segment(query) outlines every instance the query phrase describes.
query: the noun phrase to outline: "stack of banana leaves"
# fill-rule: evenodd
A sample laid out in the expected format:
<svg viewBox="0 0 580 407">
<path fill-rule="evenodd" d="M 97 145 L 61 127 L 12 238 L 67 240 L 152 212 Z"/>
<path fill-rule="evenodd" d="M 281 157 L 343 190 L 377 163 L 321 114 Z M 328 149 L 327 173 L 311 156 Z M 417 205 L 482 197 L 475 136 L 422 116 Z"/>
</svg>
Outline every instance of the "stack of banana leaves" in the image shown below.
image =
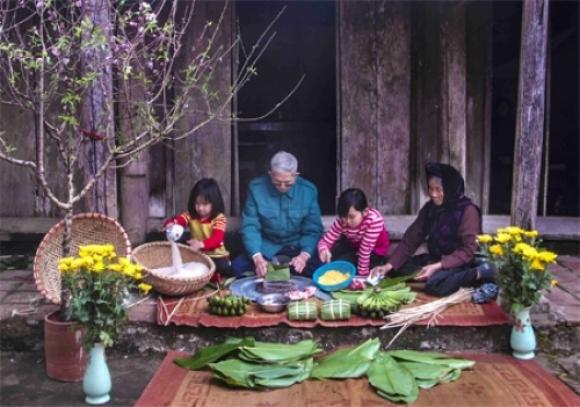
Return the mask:
<svg viewBox="0 0 580 407">
<path fill-rule="evenodd" d="M 389 313 L 396 312 L 402 305 L 412 303 L 416 297 L 416 293 L 412 292 L 410 288 L 404 282 L 414 276 L 405 276 L 400 277 L 382 280 L 376 287 L 370 287 L 363 290 L 355 291 L 346 290 L 333 292 L 332 296 L 337 299 L 343 299 L 350 302 L 352 311 L 357 313 L 365 317 L 376 318 L 382 318 Z"/>
<path fill-rule="evenodd" d="M 368 381 L 376 390 L 378 395 L 393 402 L 403 402 L 409 404 L 416 400 L 420 389 L 428 389 L 440 383 L 447 383 L 457 380 L 460 376 L 463 369 L 471 368 L 476 362 L 460 358 L 451 358 L 443 354 L 432 352 L 423 352 L 407 350 L 397 350 L 395 351 L 379 352 L 367 372 Z"/>
<path fill-rule="evenodd" d="M 198 370 L 206 367 L 212 370 L 215 377 L 232 386 L 256 389 L 263 389 L 287 387 L 308 379 L 318 380 L 358 378 L 366 375 L 371 386 L 376 390 L 378 395 L 393 402 L 413 403 L 417 398 L 420 388 L 427 389 L 441 383 L 447 383 L 458 379 L 463 369 L 471 368 L 476 362 L 460 358 L 451 358 L 441 353 L 400 350 L 384 352 L 380 350 L 380 343 L 378 339 L 370 339 L 358 346 L 343 348 L 315 361 L 315 355 L 321 351 L 317 344 L 309 339 L 293 345 L 276 344 L 256 341 L 252 338 L 229 338 L 225 343 L 201 349 L 189 358 L 181 358 L 174 360 L 177 365 L 193 370 Z"/>
<path fill-rule="evenodd" d="M 251 337 L 241 338 L 229 338 L 222 344 L 202 348 L 191 357 L 175 359 L 175 363 L 182 367 L 192 370 L 198 370 L 208 366 L 213 372 L 215 377 L 232 386 L 258 389 L 287 387 L 305 380 L 309 377 L 314 365 L 313 356 L 323 350 L 313 340 L 305 340 L 292 345 L 260 342 Z"/>
</svg>

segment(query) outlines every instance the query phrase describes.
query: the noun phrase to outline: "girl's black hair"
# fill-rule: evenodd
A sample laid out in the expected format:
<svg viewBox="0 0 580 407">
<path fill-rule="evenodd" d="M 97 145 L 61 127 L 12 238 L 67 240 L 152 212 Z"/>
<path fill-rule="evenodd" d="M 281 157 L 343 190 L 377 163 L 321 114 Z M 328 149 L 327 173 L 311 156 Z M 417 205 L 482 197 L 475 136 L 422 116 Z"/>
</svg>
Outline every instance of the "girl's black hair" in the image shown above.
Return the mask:
<svg viewBox="0 0 580 407">
<path fill-rule="evenodd" d="M 355 188 L 349 188 L 342 192 L 338 200 L 337 208 L 337 212 L 338 216 L 343 218 L 347 217 L 350 207 L 354 207 L 354 209 L 361 212 L 368 207 L 367 199 L 364 193 L 361 189 Z"/>
<path fill-rule="evenodd" d="M 194 185 L 190 193 L 188 201 L 188 210 L 191 215 L 197 217 L 198 215 L 195 209 L 195 202 L 198 197 L 200 197 L 212 205 L 212 208 L 210 218 L 214 218 L 219 214 L 225 212 L 225 207 L 219 187 L 215 179 L 211 178 L 202 178 Z"/>
</svg>

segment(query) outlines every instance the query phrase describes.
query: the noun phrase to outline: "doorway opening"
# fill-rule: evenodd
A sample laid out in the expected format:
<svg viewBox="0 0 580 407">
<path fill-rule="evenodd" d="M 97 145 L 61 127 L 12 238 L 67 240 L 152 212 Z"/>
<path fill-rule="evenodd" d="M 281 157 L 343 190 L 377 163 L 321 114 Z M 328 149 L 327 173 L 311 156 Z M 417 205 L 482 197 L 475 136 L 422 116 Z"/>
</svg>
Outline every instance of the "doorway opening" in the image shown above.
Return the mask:
<svg viewBox="0 0 580 407">
<path fill-rule="evenodd" d="M 277 151 L 284 150 L 297 156 L 301 175 L 316 185 L 319 193 L 319 203 L 323 214 L 333 214 L 335 205 L 337 170 L 336 92 L 335 31 L 335 3 L 324 1 L 291 2 L 274 26 L 276 36 L 257 64 L 257 76 L 246 84 L 237 95 L 236 112 L 240 118 L 259 117 L 268 111 L 289 93 L 304 74 L 304 80 L 293 95 L 270 116 L 256 121 L 238 123 L 234 155 L 238 156 L 232 179 L 237 180 L 239 193 L 234 198 L 239 206 L 233 205 L 234 213 L 242 209 L 246 198 L 248 183 L 254 178 L 267 173 L 270 159 Z M 265 28 L 283 7 L 284 3 L 272 1 L 238 1 L 235 6 L 240 33 L 245 45 L 253 44 Z M 243 65 L 243 53 L 239 54 L 239 65 Z"/>
</svg>

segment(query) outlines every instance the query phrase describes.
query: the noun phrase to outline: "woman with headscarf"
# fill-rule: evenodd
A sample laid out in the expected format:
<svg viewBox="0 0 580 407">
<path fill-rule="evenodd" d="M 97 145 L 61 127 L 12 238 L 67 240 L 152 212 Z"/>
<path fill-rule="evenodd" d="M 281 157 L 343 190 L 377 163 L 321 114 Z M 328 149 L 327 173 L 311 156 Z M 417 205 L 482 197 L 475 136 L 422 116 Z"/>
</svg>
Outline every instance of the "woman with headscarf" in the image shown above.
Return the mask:
<svg viewBox="0 0 580 407">
<path fill-rule="evenodd" d="M 469 198 L 464 195 L 464 179 L 454 167 L 446 164 L 435 163 L 426 165 L 427 186 L 430 199 L 421 209 L 417 218 L 407 230 L 387 264 L 374 268 L 370 274 L 396 276 L 407 275 L 419 271 L 415 279 L 425 282 L 424 292 L 437 296 L 448 296 L 464 286 L 474 286 L 494 280 L 495 272 L 490 263 L 474 257 L 478 247 L 476 238 L 481 232 L 481 211 Z M 428 253 L 413 256 L 416 250 L 427 239 Z"/>
</svg>

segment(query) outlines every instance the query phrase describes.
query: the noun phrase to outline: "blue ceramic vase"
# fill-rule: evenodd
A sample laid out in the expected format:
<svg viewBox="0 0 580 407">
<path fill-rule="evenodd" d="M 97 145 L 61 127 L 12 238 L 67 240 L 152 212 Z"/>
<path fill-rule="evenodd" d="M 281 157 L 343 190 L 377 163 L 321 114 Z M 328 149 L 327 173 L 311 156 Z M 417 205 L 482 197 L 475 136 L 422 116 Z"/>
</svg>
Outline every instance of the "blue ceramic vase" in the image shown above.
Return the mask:
<svg viewBox="0 0 580 407">
<path fill-rule="evenodd" d="M 85 399 L 86 403 L 93 405 L 103 404 L 109 401 L 110 397 L 109 393 L 112 386 L 110 373 L 105 358 L 105 346 L 101 343 L 96 343 L 90 351 L 89 362 L 84 375 L 83 382 L 83 390 L 86 396 Z"/>
<path fill-rule="evenodd" d="M 531 359 L 535 357 L 536 341 L 535 334 L 531 323 L 530 314 L 530 307 L 521 310 L 514 315 L 514 325 L 512 328 L 510 340 L 510 344 L 513 351 L 512 353 L 515 358 L 526 360 Z"/>
</svg>

